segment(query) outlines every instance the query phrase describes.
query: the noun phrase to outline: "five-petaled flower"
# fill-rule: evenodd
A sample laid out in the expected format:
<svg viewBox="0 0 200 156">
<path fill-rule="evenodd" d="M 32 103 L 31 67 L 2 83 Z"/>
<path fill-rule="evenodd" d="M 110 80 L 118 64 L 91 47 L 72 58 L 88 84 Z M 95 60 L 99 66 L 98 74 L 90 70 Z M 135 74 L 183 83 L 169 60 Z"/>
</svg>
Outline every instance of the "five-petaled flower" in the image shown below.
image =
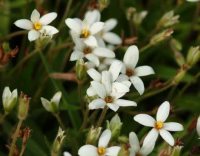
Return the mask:
<svg viewBox="0 0 200 156">
<path fill-rule="evenodd" d="M 111 131 L 107 129 L 105 130 L 104 130 L 99 139 L 98 146 L 99 147 L 97 147 L 93 145 L 85 145 L 80 148 L 78 152 L 79 156 L 87 156 L 85 155 L 92 156 L 117 156 L 120 150 L 120 147 L 118 146 L 107 147 L 111 138 Z"/>
<path fill-rule="evenodd" d="M 169 144 L 172 146 L 174 145 L 174 139 L 170 133 L 167 131 L 181 131 L 183 130 L 183 126 L 181 124 L 174 122 L 167 122 L 165 123 L 166 120 L 169 115 L 170 111 L 170 106 L 169 102 L 166 101 L 162 103 L 158 109 L 156 117 L 156 120 L 152 117 L 150 115 L 144 114 L 139 114 L 134 117 L 134 120 L 139 123 L 145 126 L 152 127 L 154 128 L 147 134 L 146 138 L 149 140 L 150 137 L 153 140 L 151 141 L 156 141 L 158 137 L 159 133 L 163 139 Z"/>
<path fill-rule="evenodd" d="M 58 33 L 58 30 L 54 27 L 47 24 L 49 24 L 57 17 L 57 13 L 54 12 L 46 14 L 41 17 L 40 18 L 40 14 L 36 9 L 32 12 L 31 16 L 31 20 L 26 19 L 22 19 L 18 20 L 14 23 L 17 27 L 24 29 L 29 30 L 28 37 L 29 40 L 32 41 L 36 40 L 40 37 L 41 33 L 44 33 L 49 35 L 50 36 L 54 35 L 54 34 Z"/>
</svg>

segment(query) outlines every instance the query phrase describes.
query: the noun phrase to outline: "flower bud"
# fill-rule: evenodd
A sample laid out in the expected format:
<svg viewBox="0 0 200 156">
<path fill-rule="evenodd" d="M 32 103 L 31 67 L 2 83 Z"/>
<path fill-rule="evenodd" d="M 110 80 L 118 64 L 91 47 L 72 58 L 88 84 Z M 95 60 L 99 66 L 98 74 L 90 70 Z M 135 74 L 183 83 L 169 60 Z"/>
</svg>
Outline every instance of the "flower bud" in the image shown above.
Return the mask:
<svg viewBox="0 0 200 156">
<path fill-rule="evenodd" d="M 59 91 L 60 92 L 56 92 L 53 97 L 52 97 L 50 101 L 42 97 L 41 96 L 41 101 L 44 108 L 48 111 L 52 113 L 57 113 L 59 110 L 59 105 L 62 95 L 63 94 Z"/>
<path fill-rule="evenodd" d="M 189 66 L 193 66 L 194 65 L 200 60 L 200 47 L 198 46 L 194 47 L 191 47 L 189 50 L 187 57 L 187 63 Z"/>
<path fill-rule="evenodd" d="M 181 152 L 182 146 L 174 146 L 172 152 L 171 156 L 180 156 L 181 154 Z"/>
<path fill-rule="evenodd" d="M 150 43 L 152 45 L 158 44 L 160 42 L 168 38 L 172 35 L 173 31 L 172 29 L 167 29 L 155 35 L 151 38 Z"/>
<path fill-rule="evenodd" d="M 95 144 L 99 137 L 102 129 L 102 127 L 100 127 L 96 128 L 92 126 L 89 131 L 87 136 L 86 143 L 89 144 Z"/>
<path fill-rule="evenodd" d="M 114 138 L 118 138 L 118 137 L 120 134 L 121 128 L 123 123 L 121 121 L 117 113 L 111 120 L 110 123 L 108 120 L 107 123 L 107 128 L 111 130 L 112 134 L 113 139 Z"/>
<path fill-rule="evenodd" d="M 160 20 L 159 21 L 157 25 L 158 28 L 165 28 L 173 25 L 179 22 L 179 20 L 178 20 L 180 16 L 178 15 L 175 16 L 174 13 L 174 11 L 172 10 L 164 14 Z"/>
<path fill-rule="evenodd" d="M 30 99 L 28 96 L 23 93 L 21 93 L 19 99 L 18 114 L 18 118 L 21 120 L 25 120 L 28 114 L 29 107 Z"/>
<path fill-rule="evenodd" d="M 136 9 L 134 7 L 130 7 L 126 10 L 126 14 L 127 20 L 132 20 L 135 12 L 136 12 Z"/>
<path fill-rule="evenodd" d="M 98 0 L 99 8 L 101 11 L 106 8 L 107 8 L 110 3 L 110 0 Z"/>
<path fill-rule="evenodd" d="M 64 131 L 59 127 L 58 132 L 53 144 L 52 151 L 54 154 L 60 153 L 59 152 L 62 146 L 63 140 L 64 140 L 66 136 Z"/>
<path fill-rule="evenodd" d="M 13 92 L 11 92 L 9 87 L 5 87 L 3 93 L 2 98 L 4 110 L 6 114 L 10 113 L 15 106 L 17 102 L 18 94 L 17 89 L 13 90 Z"/>
<path fill-rule="evenodd" d="M 146 11 L 143 11 L 135 13 L 133 17 L 133 21 L 135 25 L 139 26 L 147 15 L 149 13 Z"/>
<path fill-rule="evenodd" d="M 197 132 L 198 136 L 199 134 L 199 140 L 200 138 L 200 115 L 197 120 L 196 128 Z"/>
<path fill-rule="evenodd" d="M 176 84 L 180 83 L 182 79 L 183 79 L 185 75 L 187 70 L 185 69 L 187 68 L 182 67 L 175 76 L 173 80 L 173 83 Z"/>
<path fill-rule="evenodd" d="M 76 73 L 77 79 L 81 81 L 85 79 L 86 78 L 87 68 L 83 60 L 84 59 L 81 59 L 77 61 L 76 64 Z"/>
</svg>

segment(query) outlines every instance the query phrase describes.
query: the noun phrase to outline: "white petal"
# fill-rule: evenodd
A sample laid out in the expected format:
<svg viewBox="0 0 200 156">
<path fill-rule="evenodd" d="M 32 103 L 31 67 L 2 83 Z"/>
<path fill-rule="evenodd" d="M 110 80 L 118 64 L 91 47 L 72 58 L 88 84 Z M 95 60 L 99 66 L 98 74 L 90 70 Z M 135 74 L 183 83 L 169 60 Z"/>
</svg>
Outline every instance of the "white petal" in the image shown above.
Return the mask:
<svg viewBox="0 0 200 156">
<path fill-rule="evenodd" d="M 135 67 L 135 71 L 134 69 L 136 75 L 139 76 L 145 76 L 150 75 L 155 73 L 153 69 L 151 68 L 153 67 L 147 66 L 141 66 L 136 68 Z"/>
<path fill-rule="evenodd" d="M 40 13 L 35 9 L 34 9 L 31 15 L 31 20 L 34 24 L 34 22 L 38 22 L 40 18 Z"/>
<path fill-rule="evenodd" d="M 57 28 L 56 30 L 56 28 L 52 26 L 46 25 L 47 26 L 43 26 L 41 32 L 44 32 L 49 35 L 53 35 L 59 32 Z"/>
<path fill-rule="evenodd" d="M 121 82 L 129 80 L 129 77 L 126 75 L 122 74 L 121 73 L 117 79 L 118 82 Z"/>
<path fill-rule="evenodd" d="M 100 16 L 101 16 L 99 11 L 98 10 L 94 10 L 92 11 L 87 11 L 85 15 L 84 20 L 85 21 L 90 25 L 91 25 L 96 22 L 100 21 Z"/>
<path fill-rule="evenodd" d="M 138 46 L 133 46 L 135 45 L 131 46 L 127 49 L 127 50 L 124 56 L 123 61 L 126 65 L 127 66 L 130 68 L 135 68 L 136 65 L 138 61 L 139 57 L 139 51 L 137 47 Z"/>
<path fill-rule="evenodd" d="M 143 146 L 148 146 L 149 143 L 153 144 L 151 145 L 155 144 L 156 141 L 158 137 L 159 133 L 154 127 L 150 132 L 149 130 L 149 132 L 146 136 L 143 142 Z"/>
<path fill-rule="evenodd" d="M 50 13 L 43 15 L 40 19 L 40 21 L 42 25 L 47 25 L 53 21 L 57 16 L 57 13 L 53 12 L 51 13 Z"/>
<path fill-rule="evenodd" d="M 137 106 L 137 103 L 133 101 L 121 99 L 117 99 L 114 103 L 118 105 L 123 107 L 128 106 Z"/>
<path fill-rule="evenodd" d="M 106 47 L 106 45 L 104 41 L 101 37 L 97 36 L 96 35 L 96 39 L 99 47 Z"/>
<path fill-rule="evenodd" d="M 116 60 L 114 61 L 113 61 L 109 69 L 109 70 L 112 74 L 112 78 L 114 82 L 118 77 L 120 73 L 122 66 L 122 62 L 117 60 Z"/>
<path fill-rule="evenodd" d="M 63 152 L 64 156 L 73 156 L 68 152 L 64 152 L 64 154 Z"/>
<path fill-rule="evenodd" d="M 99 156 L 97 152 L 97 147 L 96 147 L 92 145 L 85 145 L 81 147 L 78 151 L 78 155 L 81 156 L 87 156 L 85 155 L 90 156 Z"/>
<path fill-rule="evenodd" d="M 56 93 L 51 100 L 51 102 L 53 102 L 58 105 L 59 105 L 62 95 L 62 91 L 61 93 L 60 91 Z"/>
<path fill-rule="evenodd" d="M 11 94 L 11 99 L 16 98 L 17 98 L 18 94 L 17 88 L 16 90 L 15 88 Z"/>
<path fill-rule="evenodd" d="M 94 89 L 90 86 L 87 90 L 87 95 L 90 96 L 95 96 L 97 94 Z"/>
<path fill-rule="evenodd" d="M 48 100 L 42 97 L 41 98 L 41 102 L 43 106 L 47 111 L 51 112 L 52 111 L 50 103 Z"/>
<path fill-rule="evenodd" d="M 112 18 L 113 19 L 110 19 L 106 21 L 105 20 L 104 31 L 106 31 L 107 32 L 113 29 L 117 24 L 117 20 Z"/>
<path fill-rule="evenodd" d="M 99 81 L 100 83 L 101 79 L 101 75 L 98 71 L 93 68 L 92 68 L 88 70 L 87 71 L 88 75 L 95 81 Z"/>
<path fill-rule="evenodd" d="M 114 82 L 112 86 L 112 92 L 115 93 L 119 92 L 124 93 L 129 92 L 129 87 L 128 87 L 122 83 L 118 82 Z"/>
<path fill-rule="evenodd" d="M 103 36 L 102 36 L 105 41 L 111 44 L 118 45 L 122 43 L 122 41 L 120 37 L 116 34 L 111 32 L 107 32 L 106 34 L 105 32 Z"/>
<path fill-rule="evenodd" d="M 182 131 L 184 129 L 182 125 L 178 123 L 174 122 L 166 122 L 168 123 L 164 123 L 164 129 L 170 131 Z"/>
<path fill-rule="evenodd" d="M 133 76 L 131 77 L 130 78 L 130 79 L 132 83 L 135 88 L 139 93 L 141 96 L 144 92 L 144 84 L 142 80 L 137 76 Z"/>
<path fill-rule="evenodd" d="M 115 53 L 112 51 L 106 48 L 100 47 L 96 48 L 93 50 L 93 52 L 94 54 L 100 57 L 114 58 L 115 57 Z"/>
<path fill-rule="evenodd" d="M 97 41 L 95 37 L 93 36 L 89 36 L 88 38 L 84 39 L 84 43 L 89 46 L 93 47 L 97 47 L 98 43 L 97 45 Z"/>
<path fill-rule="evenodd" d="M 102 22 L 97 22 L 93 24 L 92 25 L 90 29 L 91 34 L 94 35 L 101 31 L 103 29 L 104 23 Z"/>
<path fill-rule="evenodd" d="M 33 28 L 33 24 L 30 20 L 24 19 L 20 19 L 22 20 L 17 20 L 14 24 L 18 27 L 23 29 L 30 30 Z"/>
<path fill-rule="evenodd" d="M 138 138 L 134 132 L 131 132 L 129 135 L 129 142 L 132 149 L 134 149 L 135 153 L 137 153 L 140 149 L 140 144 Z"/>
<path fill-rule="evenodd" d="M 106 91 L 104 87 L 101 83 L 94 81 L 93 82 L 92 80 L 91 85 L 95 91 L 98 95 L 100 97 L 103 99 L 106 97 Z"/>
<path fill-rule="evenodd" d="M 121 147 L 115 146 L 113 146 L 106 149 L 106 154 L 104 155 L 109 156 L 118 156 L 119 150 L 120 152 Z"/>
<path fill-rule="evenodd" d="M 99 139 L 98 146 L 99 147 L 107 147 L 108 144 L 111 138 L 111 131 L 108 129 L 107 129 L 103 131 Z"/>
<path fill-rule="evenodd" d="M 157 139 L 153 138 L 153 140 L 149 140 L 148 143 L 146 141 L 144 145 L 143 143 L 143 146 L 141 148 L 140 153 L 145 156 L 149 155 L 153 150 L 155 146 L 155 143 Z M 158 134 L 159 133 L 155 131 L 155 136 L 153 136 L 157 138 Z"/>
<path fill-rule="evenodd" d="M 33 41 L 39 38 L 40 34 L 38 31 L 34 30 L 30 30 L 28 34 L 28 37 L 29 41 Z"/>
<path fill-rule="evenodd" d="M 89 103 L 89 106 L 88 106 L 90 110 L 97 109 L 101 108 L 101 109 L 105 107 L 106 104 L 104 100 L 100 99 L 96 99 Z"/>
<path fill-rule="evenodd" d="M 84 54 L 80 51 L 73 51 L 70 57 L 70 61 L 73 61 L 78 60 L 84 57 Z"/>
<path fill-rule="evenodd" d="M 111 103 L 107 103 L 107 106 L 112 110 L 115 112 L 119 109 L 119 106 L 117 104 Z"/>
<path fill-rule="evenodd" d="M 91 53 L 84 56 L 89 60 L 89 61 L 93 63 L 97 66 L 98 66 L 100 62 L 99 63 L 99 58 L 95 55 Z"/>
<path fill-rule="evenodd" d="M 112 89 L 112 77 L 111 73 L 107 71 L 103 71 L 102 74 L 102 83 L 104 86 L 106 90 L 106 93 L 109 95 Z"/>
<path fill-rule="evenodd" d="M 76 20 L 71 18 L 67 18 L 65 21 L 66 25 L 74 32 L 78 34 L 80 34 L 81 30 L 81 26 L 79 22 Z"/>
<path fill-rule="evenodd" d="M 159 107 L 157 112 L 156 119 L 158 121 L 162 121 L 163 122 L 168 118 L 170 110 L 170 105 L 168 101 L 166 101 L 162 103 Z"/>
<path fill-rule="evenodd" d="M 197 124 L 196 127 L 198 135 L 200 136 L 200 115 L 197 120 Z"/>
<path fill-rule="evenodd" d="M 134 120 L 142 125 L 150 127 L 154 127 L 155 121 L 155 119 L 149 115 L 145 114 L 139 114 L 135 116 L 134 119 Z"/>
<path fill-rule="evenodd" d="M 162 129 L 160 130 L 159 131 L 161 136 L 169 145 L 173 146 L 175 141 L 174 142 L 174 138 L 172 136 L 167 130 Z"/>
</svg>

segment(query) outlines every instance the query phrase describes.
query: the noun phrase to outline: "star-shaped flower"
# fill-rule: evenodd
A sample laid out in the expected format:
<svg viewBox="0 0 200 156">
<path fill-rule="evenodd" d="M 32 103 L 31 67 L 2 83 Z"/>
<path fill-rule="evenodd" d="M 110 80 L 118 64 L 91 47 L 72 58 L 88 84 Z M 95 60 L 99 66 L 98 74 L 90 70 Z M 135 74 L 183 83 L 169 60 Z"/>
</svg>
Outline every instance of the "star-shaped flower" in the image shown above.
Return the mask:
<svg viewBox="0 0 200 156">
<path fill-rule="evenodd" d="M 152 117 L 150 115 L 144 114 L 140 114 L 135 116 L 134 119 L 137 122 L 145 126 L 152 127 L 154 128 L 147 134 L 146 138 L 149 140 L 149 138 L 152 138 L 152 141 L 156 141 L 158 137 L 159 133 L 163 139 L 169 144 L 172 146 L 174 145 L 174 139 L 170 133 L 168 132 L 171 131 L 181 131 L 183 130 L 183 126 L 181 124 L 174 122 L 167 122 L 165 123 L 166 120 L 169 115 L 170 110 L 170 106 L 169 102 L 166 101 L 162 103 L 158 109 L 156 117 L 156 120 Z"/>
<path fill-rule="evenodd" d="M 103 133 L 101 135 L 99 139 L 98 146 L 99 147 L 97 147 L 93 145 L 85 145 L 80 148 L 78 152 L 79 156 L 87 156 L 85 155 L 90 156 L 117 156 L 120 150 L 120 147 L 117 146 L 107 147 L 111 138 L 111 131 L 107 129 L 108 130 L 103 131 Z"/>
<path fill-rule="evenodd" d="M 139 93 L 140 95 L 143 94 L 144 90 L 144 86 L 143 82 L 140 78 L 140 76 L 146 76 L 152 74 L 154 74 L 154 70 L 149 66 L 142 66 L 136 67 L 136 65 L 139 59 L 139 51 L 137 47 L 133 45 L 128 48 L 124 56 L 123 61 L 124 66 L 122 70 L 122 74 L 119 79 L 121 80 L 125 80 L 129 79 L 132 83 L 133 85 Z"/>
<path fill-rule="evenodd" d="M 22 19 L 18 20 L 14 23 L 17 27 L 24 29 L 29 30 L 28 37 L 29 40 L 32 41 L 33 41 L 39 38 L 41 33 L 45 33 L 44 32 L 50 36 L 54 35 L 54 34 L 58 33 L 58 30 L 54 27 L 47 24 L 49 24 L 57 17 L 57 13 L 54 12 L 46 14 L 41 17 L 40 18 L 40 14 L 36 9 L 32 12 L 31 16 L 31 20 L 26 19 Z"/>
</svg>

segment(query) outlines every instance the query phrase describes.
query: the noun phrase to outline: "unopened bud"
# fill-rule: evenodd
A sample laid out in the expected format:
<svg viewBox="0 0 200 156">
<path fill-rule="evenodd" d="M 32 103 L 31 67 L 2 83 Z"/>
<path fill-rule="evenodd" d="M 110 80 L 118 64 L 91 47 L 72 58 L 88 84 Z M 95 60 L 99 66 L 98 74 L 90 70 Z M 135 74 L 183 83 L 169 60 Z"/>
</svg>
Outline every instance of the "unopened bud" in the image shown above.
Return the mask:
<svg viewBox="0 0 200 156">
<path fill-rule="evenodd" d="M 170 11 L 164 14 L 160 20 L 157 25 L 157 27 L 162 28 L 162 27 L 165 28 L 173 25 L 179 22 L 179 20 L 178 20 L 180 16 L 178 15 L 176 15 L 175 17 L 174 12 L 173 10 Z"/>
<path fill-rule="evenodd" d="M 87 136 L 86 143 L 89 144 L 95 144 L 99 137 L 102 129 L 101 127 L 96 128 L 92 126 L 89 131 Z"/>
<path fill-rule="evenodd" d="M 55 153 L 53 154 L 58 154 L 62 146 L 63 140 L 64 140 L 66 136 L 65 137 L 65 133 L 59 126 L 59 129 L 56 137 L 53 144 L 52 151 L 53 153 L 51 154 Z"/>
<path fill-rule="evenodd" d="M 174 78 L 173 81 L 174 84 L 177 84 L 181 82 L 185 75 L 187 70 L 187 68 L 183 67 L 178 71 L 178 72 Z"/>
<path fill-rule="evenodd" d="M 110 129 L 112 133 L 112 138 L 118 138 L 118 137 L 120 134 L 121 128 L 123 123 L 121 121 L 117 113 L 111 120 L 110 123 L 108 120 L 107 123 L 107 129 Z"/>
<path fill-rule="evenodd" d="M 77 61 L 76 64 L 76 73 L 77 79 L 81 81 L 85 79 L 86 77 L 87 72 L 87 68 L 84 61 L 82 60 L 84 59 L 81 59 Z"/>
<path fill-rule="evenodd" d="M 6 114 L 10 113 L 15 106 L 17 102 L 18 94 L 17 89 L 13 90 L 13 92 L 11 92 L 9 87 L 5 87 L 3 93 L 2 98 L 4 110 Z"/>
<path fill-rule="evenodd" d="M 155 35 L 151 38 L 150 43 L 152 45 L 158 44 L 158 43 L 163 41 L 167 39 L 173 34 L 173 30 L 171 29 L 167 29 L 165 30 L 160 33 Z"/>
<path fill-rule="evenodd" d="M 126 14 L 127 20 L 132 20 L 135 12 L 136 12 L 136 9 L 134 7 L 130 7 L 126 10 Z"/>
<path fill-rule="evenodd" d="M 200 47 L 198 46 L 196 47 L 191 47 L 189 50 L 187 57 L 187 64 L 190 66 L 192 66 L 196 64 L 200 59 Z"/>
<path fill-rule="evenodd" d="M 28 96 L 23 93 L 21 93 L 19 99 L 18 114 L 18 118 L 21 120 L 25 120 L 28 114 L 29 107 L 30 99 Z"/>
<path fill-rule="evenodd" d="M 139 26 L 147 15 L 149 13 L 146 11 L 140 11 L 142 12 L 138 12 L 134 14 L 133 20 L 134 24 L 138 26 L 138 24 Z"/>
<path fill-rule="evenodd" d="M 108 7 L 109 3 L 110 5 L 110 0 L 98 0 L 99 8 L 101 11 Z"/>
</svg>

